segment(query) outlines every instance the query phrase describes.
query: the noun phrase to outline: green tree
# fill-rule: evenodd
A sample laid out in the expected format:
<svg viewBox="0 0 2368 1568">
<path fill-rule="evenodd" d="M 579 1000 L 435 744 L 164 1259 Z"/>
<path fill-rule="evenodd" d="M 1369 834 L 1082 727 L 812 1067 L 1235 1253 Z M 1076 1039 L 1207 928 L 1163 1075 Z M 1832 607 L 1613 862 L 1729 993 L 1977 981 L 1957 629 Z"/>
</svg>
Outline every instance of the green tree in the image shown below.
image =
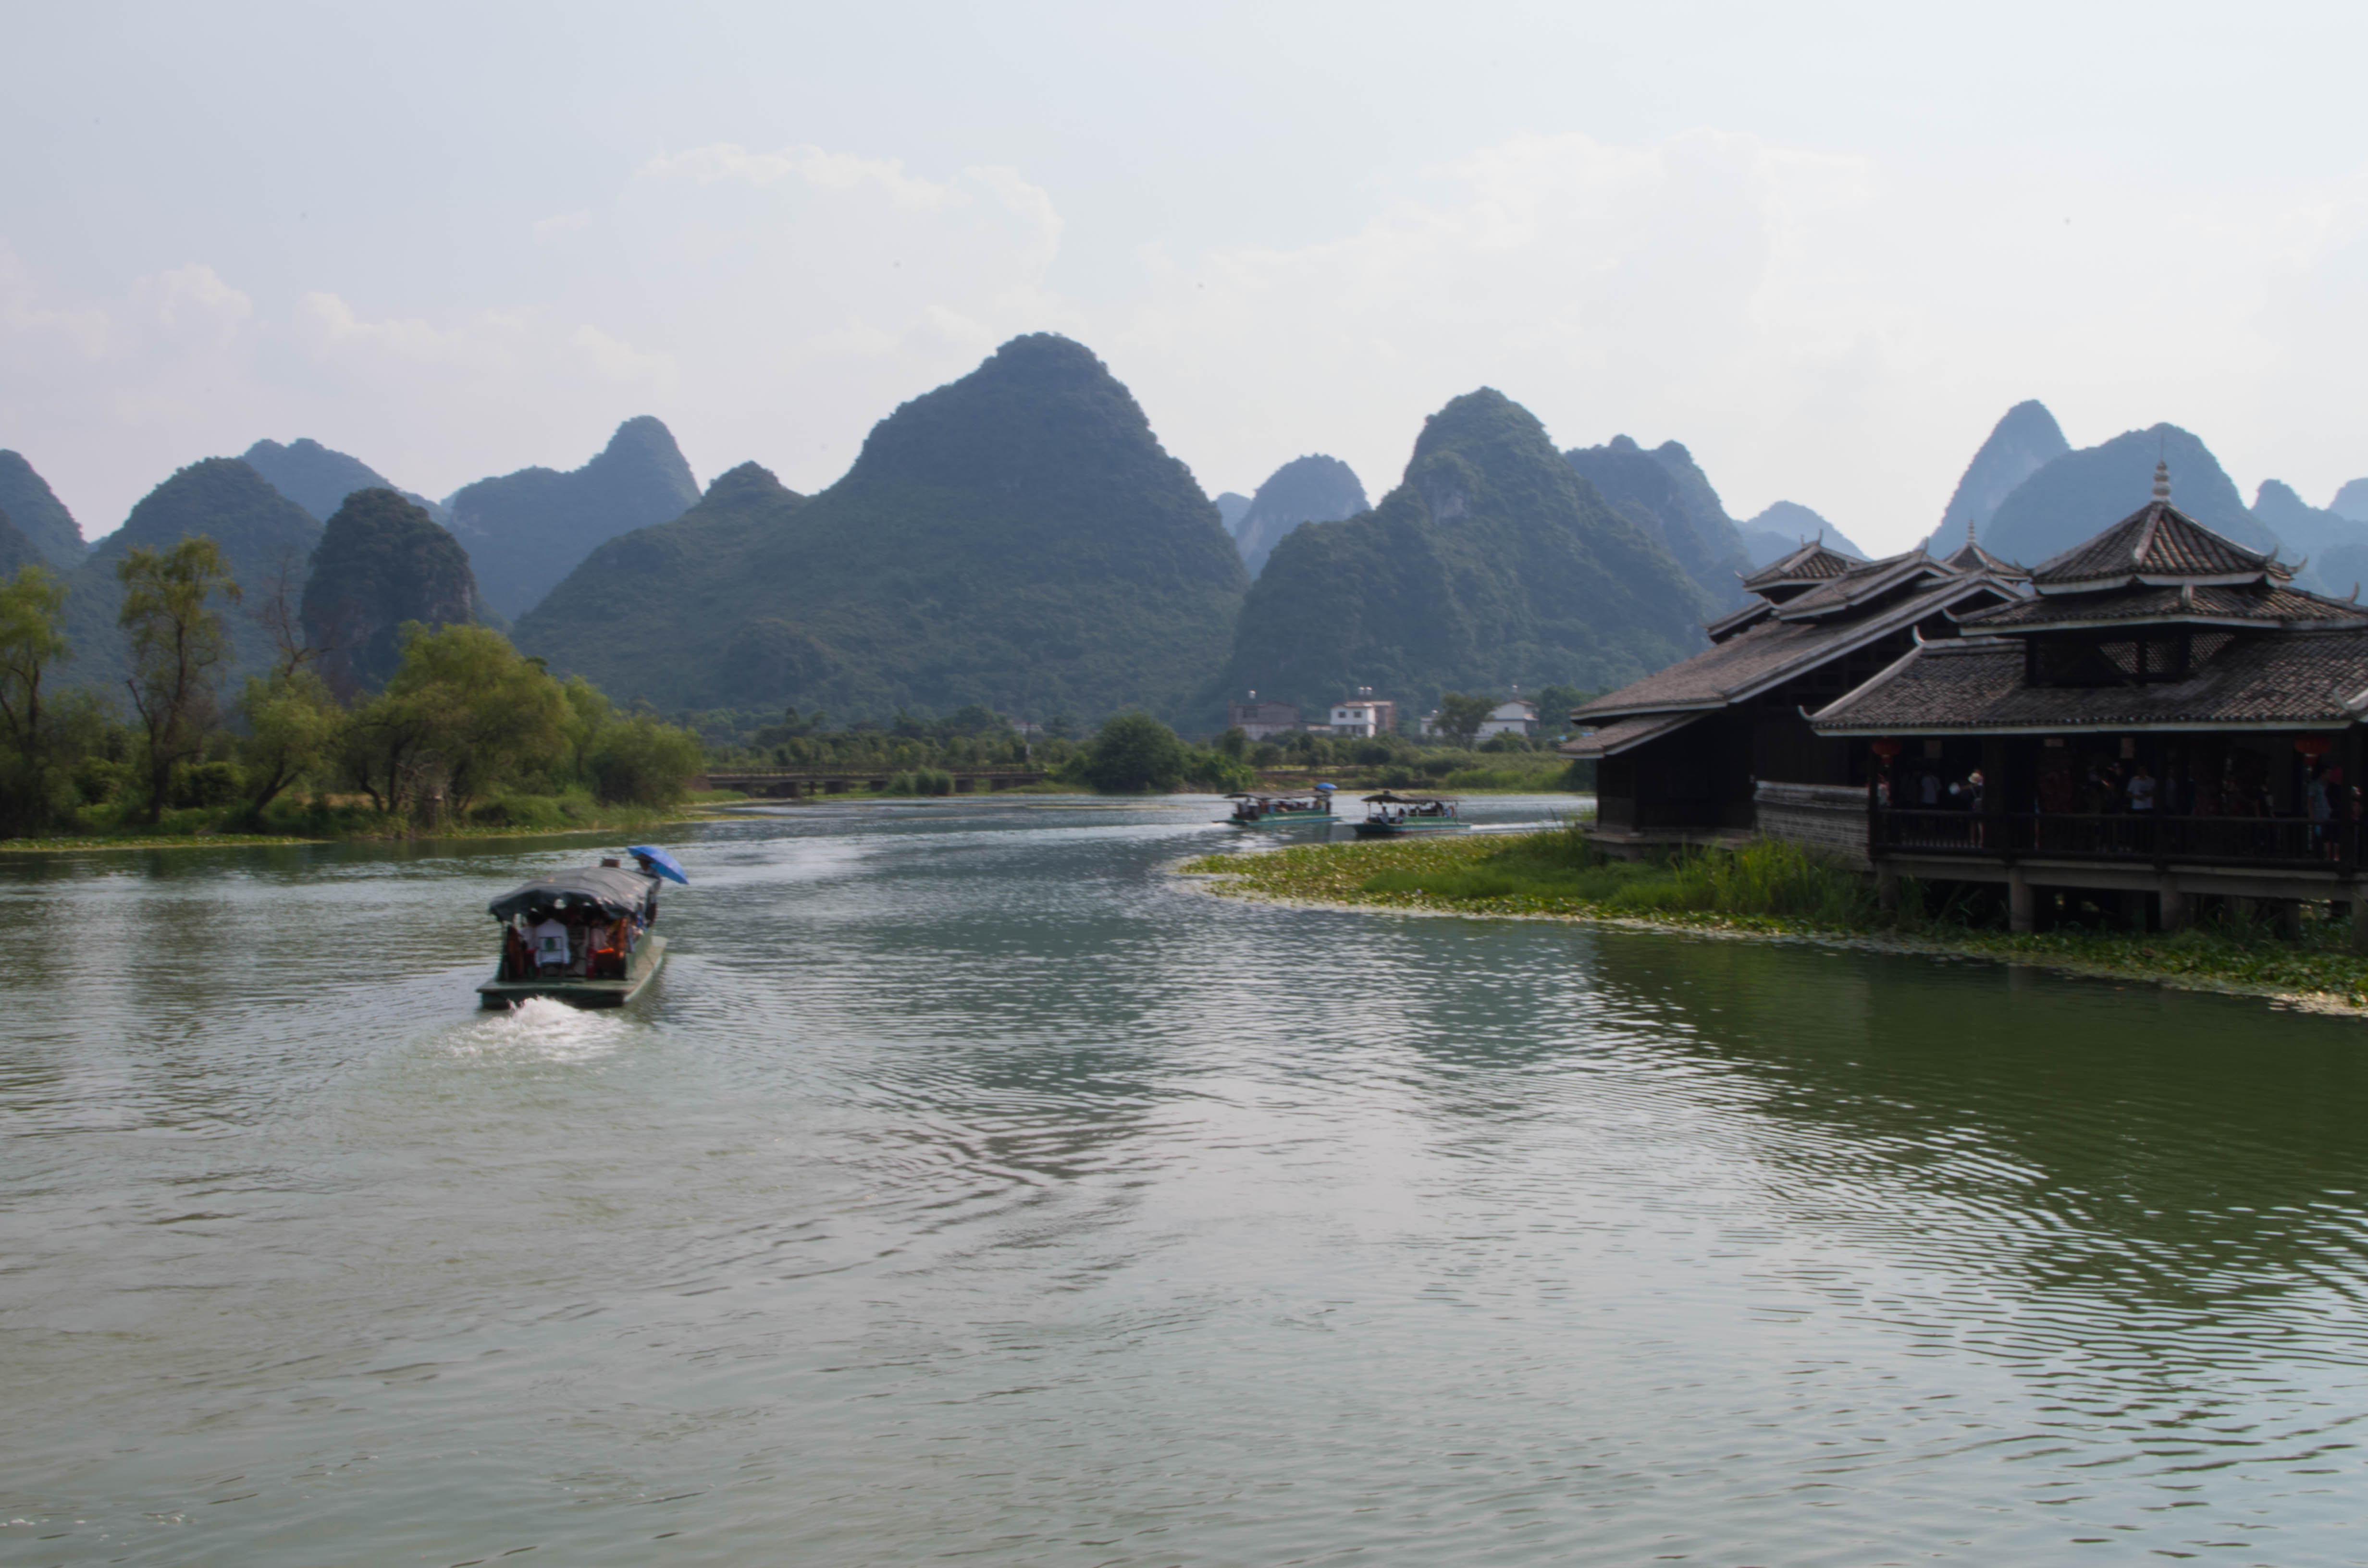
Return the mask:
<svg viewBox="0 0 2368 1568">
<path fill-rule="evenodd" d="M 597 796 L 603 803 L 664 807 L 678 802 L 701 766 L 701 748 L 697 736 L 688 730 L 664 723 L 649 714 L 639 714 L 604 726 L 591 742 L 586 770 Z M 947 777 L 947 793 L 951 789 L 951 776 Z"/>
<path fill-rule="evenodd" d="M 1215 750 L 1229 757 L 1238 760 L 1243 758 L 1249 753 L 1250 742 L 1246 731 L 1237 725 L 1229 728 L 1218 736 L 1212 744 Z"/>
<path fill-rule="evenodd" d="M 344 716 L 321 676 L 300 663 L 266 676 L 248 676 L 239 708 L 248 731 L 239 743 L 238 758 L 248 788 L 246 810 L 256 816 L 296 782 L 313 771 L 333 751 L 344 725 Z"/>
<path fill-rule="evenodd" d="M 1120 714 L 1105 722 L 1081 756 L 1081 774 L 1098 791 L 1107 793 L 1135 793 L 1173 789 L 1185 778 L 1189 758 L 1186 747 L 1171 728 L 1144 713 Z"/>
<path fill-rule="evenodd" d="M 64 586 L 40 564 L 28 564 L 0 586 L 0 726 L 5 726 L 5 752 L 0 752 L 0 833 L 17 834 L 43 827 L 52 813 L 55 737 L 44 705 L 43 682 L 49 667 L 68 652 L 63 631 Z"/>
<path fill-rule="evenodd" d="M 431 631 L 414 622 L 404 629 L 402 661 L 381 696 L 355 713 L 343 756 L 347 770 L 383 811 L 416 815 L 462 812 L 530 763 L 565 755 L 570 704 L 562 686 L 536 661 L 522 657 L 501 634 L 478 624 L 448 624 Z"/>
<path fill-rule="evenodd" d="M 199 755 L 220 721 L 213 681 L 232 649 L 223 618 L 209 602 L 216 597 L 236 604 L 242 594 L 217 543 L 207 536 L 187 537 L 165 552 L 135 545 L 116 565 L 125 593 L 118 622 L 130 636 L 132 673 L 126 682 L 143 733 L 147 790 L 144 822 L 154 826 L 166 803 L 173 769 Z"/>
<path fill-rule="evenodd" d="M 1493 697 L 1448 692 L 1442 695 L 1437 724 L 1441 732 L 1456 740 L 1461 746 L 1469 750 L 1475 736 L 1499 702 Z"/>
</svg>

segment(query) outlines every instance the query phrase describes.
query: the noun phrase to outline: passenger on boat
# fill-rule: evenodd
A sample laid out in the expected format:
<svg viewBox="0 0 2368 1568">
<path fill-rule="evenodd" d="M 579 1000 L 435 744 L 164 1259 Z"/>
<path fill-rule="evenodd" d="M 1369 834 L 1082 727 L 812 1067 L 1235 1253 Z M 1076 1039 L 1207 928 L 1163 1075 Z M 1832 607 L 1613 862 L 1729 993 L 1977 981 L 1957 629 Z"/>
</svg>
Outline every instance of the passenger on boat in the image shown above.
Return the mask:
<svg viewBox="0 0 2368 1568">
<path fill-rule="evenodd" d="M 573 957 L 569 928 L 555 918 L 547 915 L 544 920 L 531 928 L 529 934 L 529 941 L 537 969 L 545 975 L 565 972 Z"/>
</svg>

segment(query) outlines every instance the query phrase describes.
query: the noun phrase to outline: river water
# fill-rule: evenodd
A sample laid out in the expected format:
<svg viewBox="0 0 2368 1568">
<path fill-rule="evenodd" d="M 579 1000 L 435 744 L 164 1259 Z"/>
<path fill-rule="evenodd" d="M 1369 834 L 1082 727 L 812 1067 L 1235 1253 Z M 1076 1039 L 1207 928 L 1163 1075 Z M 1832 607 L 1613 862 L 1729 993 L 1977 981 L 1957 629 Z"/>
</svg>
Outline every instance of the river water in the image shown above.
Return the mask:
<svg viewBox="0 0 2368 1568">
<path fill-rule="evenodd" d="M 0 1562 L 17 1563 L 1787 1563 L 2368 1561 L 2368 1037 L 2357 1022 L 1982 965 L 1515 923 L 1295 911 L 1211 899 L 1167 872 L 1181 856 L 1237 842 L 1204 799 L 1118 806 L 1037 800 L 792 809 L 668 834 L 696 881 L 665 899 L 671 958 L 651 993 L 622 1013 L 472 1011 L 494 947 L 487 898 L 584 846 L 326 846 L 6 858 L 0 881 Z M 1547 802 L 1495 801 L 1482 814 L 1535 818 Z"/>
</svg>

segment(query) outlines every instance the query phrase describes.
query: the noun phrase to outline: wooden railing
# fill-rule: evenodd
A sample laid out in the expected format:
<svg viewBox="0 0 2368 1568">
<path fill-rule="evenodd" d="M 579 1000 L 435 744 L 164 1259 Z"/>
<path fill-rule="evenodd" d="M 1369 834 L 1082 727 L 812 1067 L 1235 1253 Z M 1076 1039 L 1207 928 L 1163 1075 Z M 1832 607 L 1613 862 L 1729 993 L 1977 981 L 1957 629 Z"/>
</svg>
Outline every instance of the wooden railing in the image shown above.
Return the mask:
<svg viewBox="0 0 2368 1568">
<path fill-rule="evenodd" d="M 2360 865 L 2361 824 L 2281 818 L 2175 816 L 2146 812 L 2099 814 L 2053 813 L 1973 813 L 1962 811 L 1875 808 L 1870 815 L 1870 847 L 1873 854 L 1905 853 L 2247 866 L 2328 866 L 2351 869 Z"/>
</svg>

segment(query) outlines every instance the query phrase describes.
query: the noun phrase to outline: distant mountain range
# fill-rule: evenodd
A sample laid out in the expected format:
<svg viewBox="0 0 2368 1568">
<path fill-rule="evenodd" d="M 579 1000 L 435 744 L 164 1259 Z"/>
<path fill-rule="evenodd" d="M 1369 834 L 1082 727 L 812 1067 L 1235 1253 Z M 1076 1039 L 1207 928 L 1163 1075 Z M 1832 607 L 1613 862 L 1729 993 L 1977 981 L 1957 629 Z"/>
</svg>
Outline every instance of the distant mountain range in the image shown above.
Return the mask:
<svg viewBox="0 0 2368 1568">
<path fill-rule="evenodd" d="M 2035 399 L 2010 407 L 1975 454 L 1944 510 L 1941 525 L 1924 546 L 1930 554 L 1944 559 L 1963 547 L 1970 536 L 1987 543 L 1988 527 L 2009 495 L 2040 470 L 2072 451 L 2052 413 Z M 2091 534 L 2105 524 L 2101 521 L 2088 530 Z"/>
<path fill-rule="evenodd" d="M 1821 540 L 1835 551 L 1864 561 L 1867 553 L 1812 508 L 1780 499 L 1751 518 L 1737 525 L 1738 533 L 1754 567 L 1764 566 L 1799 549 L 1803 543 Z"/>
<path fill-rule="evenodd" d="M 1653 535 L 1701 590 L 1708 609 L 1723 609 L 1741 603 L 1740 579 L 1751 570 L 1751 554 L 1713 486 L 1684 445 L 1670 440 L 1649 451 L 1623 434 L 1605 445 L 1565 452 L 1565 460 L 1589 482 L 1610 505 Z"/>
<path fill-rule="evenodd" d="M 1709 599 L 1662 542 L 1656 524 L 1614 508 L 1573 461 L 1558 454 L 1536 417 L 1498 392 L 1484 389 L 1455 399 L 1427 421 L 1400 484 L 1370 511 L 1343 520 L 1304 524 L 1281 540 L 1246 600 L 1232 655 L 1209 703 L 1255 688 L 1263 697 L 1322 705 L 1365 686 L 1416 708 L 1435 703 L 1444 689 L 1501 692 L 1513 684 L 1602 687 L 1629 681 L 1702 646 L 1701 619 Z M 1673 486 L 1655 488 L 1667 506 Z"/>
<path fill-rule="evenodd" d="M 440 525 L 449 524 L 449 516 L 440 505 L 395 485 L 361 460 L 307 437 L 284 445 L 269 439 L 256 441 L 242 458 L 284 494 L 324 524 L 350 494 L 361 490 L 381 489 L 397 493 Z"/>
<path fill-rule="evenodd" d="M 1262 570 L 1275 545 L 1292 529 L 1306 522 L 1339 520 L 1368 509 L 1362 483 L 1346 463 L 1323 454 L 1298 457 L 1278 469 L 1262 485 L 1233 530 L 1247 569 L 1254 578 Z"/>
<path fill-rule="evenodd" d="M 1176 720 L 1224 658 L 1248 576 L 1213 507 L 1185 466 L 1163 449 L 1133 396 L 1087 349 L 1064 337 L 1041 333 L 1008 342 L 973 373 L 906 403 L 873 427 L 849 472 L 810 500 L 789 491 L 754 463 L 729 472 L 680 519 L 627 532 L 600 546 L 517 624 L 520 646 L 612 693 L 672 707 L 822 708 L 840 718 L 888 718 L 898 707 L 943 711 L 974 701 L 1022 718 L 1095 717 L 1134 705 Z"/>
<path fill-rule="evenodd" d="M 467 551 L 486 604 L 505 617 L 515 618 L 532 608 L 600 543 L 630 530 L 678 517 L 701 499 L 696 481 L 665 424 L 645 415 L 621 423 L 604 449 L 578 469 L 564 473 L 538 466 L 468 485 L 448 498 L 450 528 Z"/>
</svg>

